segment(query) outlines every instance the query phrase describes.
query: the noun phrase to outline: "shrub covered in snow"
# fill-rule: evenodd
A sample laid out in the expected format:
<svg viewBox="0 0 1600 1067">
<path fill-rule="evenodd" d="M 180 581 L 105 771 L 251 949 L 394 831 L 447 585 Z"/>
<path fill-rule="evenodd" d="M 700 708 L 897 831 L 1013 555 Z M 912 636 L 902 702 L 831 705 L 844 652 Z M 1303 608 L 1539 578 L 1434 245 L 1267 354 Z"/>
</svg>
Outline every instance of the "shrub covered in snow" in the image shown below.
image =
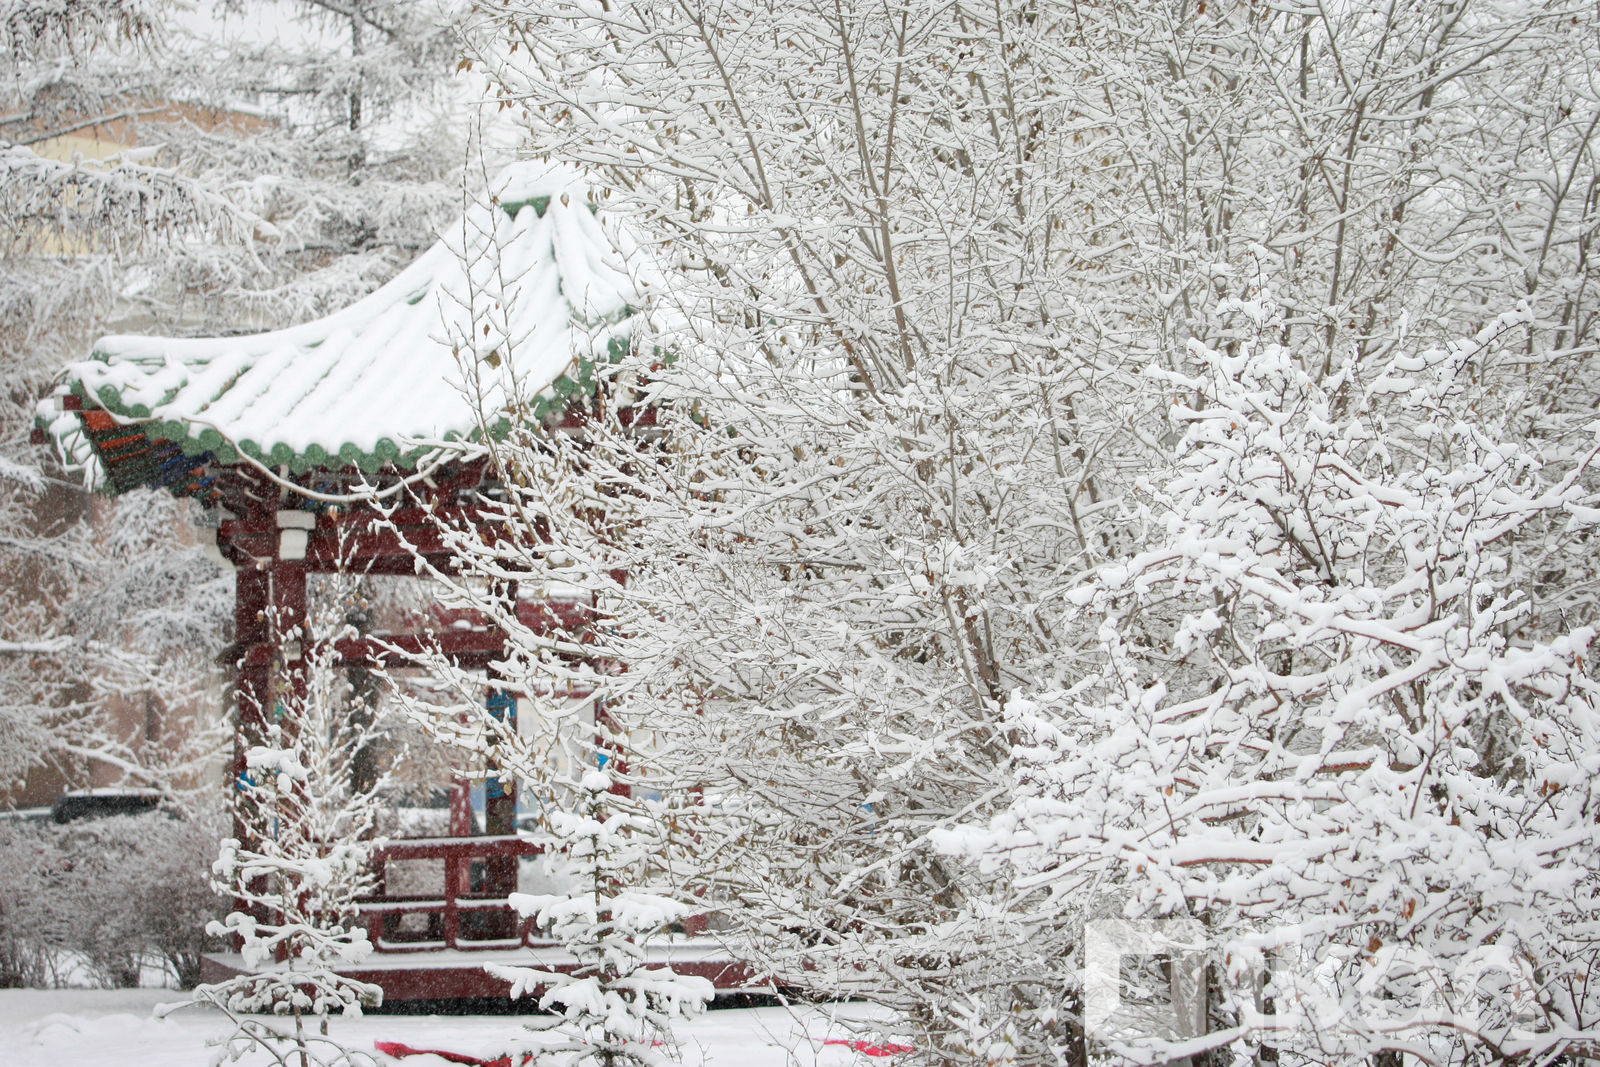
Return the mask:
<svg viewBox="0 0 1600 1067">
<path fill-rule="evenodd" d="M 211 889 L 207 873 L 220 819 L 179 820 L 158 812 L 62 824 L 0 821 L 0 986 L 130 986 L 160 978 L 183 988 L 198 982 L 201 953 L 216 944 L 205 932 L 206 924 L 220 915 L 222 902 Z"/>
</svg>

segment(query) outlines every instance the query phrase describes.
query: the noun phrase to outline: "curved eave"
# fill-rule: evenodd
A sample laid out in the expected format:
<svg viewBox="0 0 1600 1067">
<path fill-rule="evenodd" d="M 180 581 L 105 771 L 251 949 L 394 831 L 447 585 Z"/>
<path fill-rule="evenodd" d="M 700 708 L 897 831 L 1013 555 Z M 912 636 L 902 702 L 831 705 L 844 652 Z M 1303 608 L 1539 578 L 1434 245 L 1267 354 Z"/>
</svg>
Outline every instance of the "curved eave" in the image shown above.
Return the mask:
<svg viewBox="0 0 1600 1067">
<path fill-rule="evenodd" d="M 91 393 L 81 378 L 67 381 L 69 393 L 79 398 L 86 408 L 99 408 L 113 415 L 119 422 L 138 427 L 149 439 L 170 441 L 186 453 L 196 455 L 209 452 L 221 466 L 241 463 L 241 455 L 262 465 L 298 474 L 308 470 L 354 468 L 371 474 L 389 467 L 411 469 L 438 446 L 434 443 L 420 445 L 384 436 L 367 449 L 349 442 L 332 452 L 314 443 L 299 451 L 281 443 L 266 446 L 247 438 L 235 442 L 199 420 L 165 416 L 140 403 L 125 403 L 118 389 L 106 385 Z M 597 386 L 596 360 L 575 358 L 564 371 L 535 396 L 525 424 L 540 425 L 559 418 L 574 400 L 592 396 Z M 503 439 L 511 430 L 514 421 L 504 414 L 492 423 L 464 432 L 449 430 L 435 440 L 446 442 Z M 627 329 L 614 330 L 607 342 L 607 359 L 615 363 L 626 353 Z M 59 427 L 42 414 L 36 418 L 36 426 L 48 431 Z"/>
<path fill-rule="evenodd" d="M 565 187 L 515 167 L 503 180 L 498 202 L 471 207 L 431 248 L 377 291 L 321 319 L 280 330 L 227 338 L 169 338 L 127 335 L 102 338 L 91 356 L 65 370 L 62 389 L 149 438 L 223 465 L 247 462 L 298 473 L 317 468 L 376 470 L 412 467 L 442 443 L 504 436 L 512 424 L 535 425 L 560 417 L 573 399 L 594 392 L 597 364 L 618 359 L 630 342 L 636 292 L 588 202 Z M 61 418 L 45 404 L 37 421 L 69 455 L 82 453 L 73 420 Z"/>
</svg>

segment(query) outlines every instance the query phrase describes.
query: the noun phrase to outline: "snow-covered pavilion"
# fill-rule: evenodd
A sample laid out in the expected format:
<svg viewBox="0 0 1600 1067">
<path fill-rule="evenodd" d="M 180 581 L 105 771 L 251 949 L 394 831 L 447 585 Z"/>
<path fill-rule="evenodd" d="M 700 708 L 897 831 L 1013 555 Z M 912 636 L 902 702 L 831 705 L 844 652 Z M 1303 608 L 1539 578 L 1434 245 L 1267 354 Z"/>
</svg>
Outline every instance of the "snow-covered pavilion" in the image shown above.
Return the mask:
<svg viewBox="0 0 1600 1067">
<path fill-rule="evenodd" d="M 306 620 L 306 575 L 343 569 L 363 573 L 414 574 L 420 557 L 446 571 L 454 566 L 440 526 L 470 524 L 489 535 L 474 506 L 492 473 L 487 458 L 456 459 L 439 444 L 505 433 L 515 420 L 557 428 L 581 425 L 595 402 L 595 368 L 628 346 L 635 292 L 581 187 L 558 173 L 522 166 L 502 174 L 491 200 L 471 206 L 424 255 L 376 292 L 324 318 L 288 329 L 216 338 L 109 336 L 65 370 L 58 393 L 40 407 L 39 436 L 96 468 L 108 491 L 154 486 L 198 499 L 214 519 L 216 549 L 235 571 L 236 773 L 273 700 L 274 664 L 305 654 L 299 642 L 282 639 Z M 537 947 L 537 932 L 514 922 L 498 936 L 474 941 L 463 927 L 496 932 L 496 924 L 462 923 L 463 913 L 505 910 L 504 896 L 515 889 L 518 859 L 536 849 L 516 834 L 514 793 L 486 802 L 484 835 L 394 842 L 382 851 L 384 860 L 442 859 L 446 874 L 443 894 L 425 899 L 379 897 L 363 905 L 380 962 L 351 975 L 383 985 L 390 999 L 504 995 L 506 986 L 481 968 L 489 953 Z M 504 633 L 486 625 L 457 625 L 433 634 L 390 634 L 337 641 L 337 652 L 346 664 L 375 666 L 426 646 L 467 667 L 486 668 L 504 656 Z M 577 630 L 588 617 L 581 603 L 519 600 L 519 614 L 538 625 Z M 717 979 L 729 962 L 718 953 L 680 952 L 673 966 Z M 398 915 L 429 914 L 426 940 L 396 938 Z M 480 860 L 487 875 L 481 893 L 468 893 L 468 867 Z M 470 815 L 452 818 L 452 834 L 470 833 Z"/>
</svg>

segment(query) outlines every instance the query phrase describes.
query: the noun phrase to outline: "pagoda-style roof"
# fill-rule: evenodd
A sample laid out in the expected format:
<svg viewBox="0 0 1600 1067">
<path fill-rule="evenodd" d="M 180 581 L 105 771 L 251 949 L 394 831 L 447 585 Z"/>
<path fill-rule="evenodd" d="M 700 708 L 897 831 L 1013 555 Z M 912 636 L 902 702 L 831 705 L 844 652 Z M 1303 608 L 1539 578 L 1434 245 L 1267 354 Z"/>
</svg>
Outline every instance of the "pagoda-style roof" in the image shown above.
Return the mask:
<svg viewBox="0 0 1600 1067">
<path fill-rule="evenodd" d="M 474 205 L 420 258 L 372 294 L 325 318 L 284 330 L 221 338 L 110 336 L 97 341 L 90 358 L 67 366 L 63 382 L 85 409 L 105 412 L 82 423 L 116 490 L 135 484 L 162 484 L 183 492 L 162 470 L 189 471 L 201 463 L 228 465 L 247 460 L 296 472 L 317 468 L 413 467 L 431 443 L 472 437 L 488 416 L 503 432 L 512 400 L 521 420 L 543 420 L 564 409 L 569 397 L 592 386 L 592 367 L 627 344 L 634 291 L 580 186 L 565 175 L 522 164 L 500 175 L 492 202 Z M 70 452 L 80 420 L 48 409 L 40 417 Z M 128 437 L 132 430 L 135 444 L 107 447 Z"/>
</svg>

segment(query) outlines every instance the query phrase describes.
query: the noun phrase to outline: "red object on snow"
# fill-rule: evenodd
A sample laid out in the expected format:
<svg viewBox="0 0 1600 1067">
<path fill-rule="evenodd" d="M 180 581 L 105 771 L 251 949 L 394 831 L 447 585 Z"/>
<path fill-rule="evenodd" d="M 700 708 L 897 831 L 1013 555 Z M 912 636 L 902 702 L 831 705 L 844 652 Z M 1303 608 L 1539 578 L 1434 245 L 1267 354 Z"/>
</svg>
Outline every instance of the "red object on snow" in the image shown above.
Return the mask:
<svg viewBox="0 0 1600 1067">
<path fill-rule="evenodd" d="M 824 1046 L 831 1045 L 845 1046 L 865 1055 L 875 1057 L 885 1057 L 915 1051 L 911 1046 L 888 1043 L 879 1045 L 859 1040 L 837 1039 L 828 1039 L 823 1042 Z"/>
<path fill-rule="evenodd" d="M 402 1043 L 378 1041 L 374 1043 L 378 1051 L 397 1059 L 409 1056 L 426 1054 L 438 1056 L 451 1062 L 476 1067 L 513 1067 L 510 1055 L 503 1055 L 494 1059 L 483 1059 L 465 1054 L 442 1050 L 413 1048 Z M 524 1057 L 524 1062 L 530 1057 Z"/>
</svg>

